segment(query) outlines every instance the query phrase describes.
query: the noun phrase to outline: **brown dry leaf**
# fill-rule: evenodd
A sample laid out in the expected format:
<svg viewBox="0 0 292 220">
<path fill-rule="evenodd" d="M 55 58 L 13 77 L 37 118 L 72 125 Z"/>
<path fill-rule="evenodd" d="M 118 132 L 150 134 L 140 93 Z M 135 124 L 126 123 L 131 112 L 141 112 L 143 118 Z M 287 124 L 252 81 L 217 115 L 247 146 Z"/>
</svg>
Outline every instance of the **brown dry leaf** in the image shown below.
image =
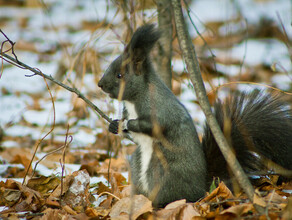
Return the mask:
<svg viewBox="0 0 292 220">
<path fill-rule="evenodd" d="M 118 187 L 123 186 L 126 181 L 126 178 L 120 173 L 113 173 L 113 176 L 116 181 Z"/>
<path fill-rule="evenodd" d="M 186 200 L 184 199 L 180 200 L 178 200 L 171 203 L 166 206 L 165 209 L 174 209 L 178 207 L 186 204 Z"/>
<path fill-rule="evenodd" d="M 14 167 L 8 167 L 2 175 L 3 178 L 23 178 L 26 172 L 25 172 L 24 168 Z"/>
<path fill-rule="evenodd" d="M 59 219 L 68 219 L 68 215 L 65 210 L 63 210 L 47 208 L 43 213 L 45 214 L 40 218 L 40 220 L 44 220 Z"/>
<path fill-rule="evenodd" d="M 7 180 L 5 183 L 3 182 L 0 183 L 1 191 L 5 192 L 1 198 L 2 201 L 2 198 L 5 203 L 6 201 L 6 205 L 15 205 L 14 207 L 15 211 L 36 211 L 40 209 L 43 205 L 44 204 L 44 200 L 39 192 L 33 190 L 25 186 L 24 186 L 19 182 L 12 180 Z M 13 192 L 9 190 L 13 190 L 15 192 Z M 18 194 L 20 194 L 19 196 L 18 198 Z M 19 198 L 18 200 L 16 199 Z"/>
<path fill-rule="evenodd" d="M 179 219 L 186 220 L 191 219 L 196 217 L 200 218 L 201 215 L 200 214 L 198 210 L 196 210 L 192 204 L 188 203 L 186 203 L 186 200 L 179 200 L 169 204 L 163 209 L 159 210 L 156 214 L 157 219 Z"/>
<path fill-rule="evenodd" d="M 258 205 L 262 207 L 266 207 L 268 205 L 266 203 L 261 196 L 256 193 L 254 193 L 253 203 Z"/>
<path fill-rule="evenodd" d="M 272 191 L 264 198 L 267 203 L 269 203 L 269 201 L 272 201 L 274 203 L 278 203 L 278 204 L 282 203 L 286 203 L 287 201 L 287 199 L 285 199 L 280 195 L 276 192 Z"/>
<path fill-rule="evenodd" d="M 58 208 L 61 207 L 60 203 L 58 201 L 54 200 L 45 199 L 47 200 L 45 202 L 47 206 L 52 207 Z"/>
<path fill-rule="evenodd" d="M 77 211 L 76 213 L 70 206 L 66 205 L 61 208 L 64 210 L 69 214 L 73 215 L 77 215 Z"/>
<path fill-rule="evenodd" d="M 10 206 L 12 206 L 19 201 L 21 194 L 22 193 L 18 190 L 10 189 L 6 189 L 3 187 L 1 187 L 0 190 L 0 206 L 12 207 Z"/>
<path fill-rule="evenodd" d="M 107 196 L 107 198 L 101 202 L 99 206 L 105 209 L 111 209 L 112 205 L 114 199 L 113 196 Z"/>
<path fill-rule="evenodd" d="M 211 204 L 209 203 L 213 203 L 215 204 L 221 201 L 223 201 L 229 199 L 234 199 L 234 197 L 232 193 L 226 186 L 222 181 L 215 190 L 213 190 L 211 194 L 210 194 L 200 201 L 195 203 L 195 207 L 196 206 L 203 217 L 213 218 L 219 214 L 220 210 L 221 209 L 217 208 L 214 210 L 212 209 L 211 211 Z M 228 202 L 224 203 L 229 205 L 227 206 L 231 206 L 235 204 L 235 202 Z"/>
<path fill-rule="evenodd" d="M 17 212 L 22 211 L 35 211 L 39 210 L 43 206 L 45 202 L 44 199 L 39 192 L 33 190 L 25 186 L 21 186 L 20 189 L 22 194 L 23 200 L 15 206 L 15 209 Z"/>
<path fill-rule="evenodd" d="M 292 219 L 292 197 L 291 195 L 288 199 L 288 203 L 284 210 L 283 215 L 284 216 L 282 216 L 284 220 L 288 220 Z"/>
<path fill-rule="evenodd" d="M 67 213 L 66 212 L 64 209 L 54 209 L 48 208 L 42 213 L 46 213 L 39 219 L 42 220 L 50 220 L 54 219 L 61 220 L 79 220 L 84 220 L 89 219 L 84 213 L 72 215 Z"/>
<path fill-rule="evenodd" d="M 121 189 L 123 188 L 125 181 L 126 183 L 126 178 L 120 173 L 114 171 L 110 169 L 110 170 L 104 168 L 100 168 L 99 173 L 104 175 L 104 177 L 108 180 L 112 187 L 111 188 L 111 193 L 112 193 L 118 197 L 120 197 Z"/>
<path fill-rule="evenodd" d="M 142 195 L 133 195 L 135 196 L 131 197 L 124 198 L 120 200 L 113 206 L 109 215 L 110 215 L 111 219 L 128 219 L 131 217 L 132 220 L 136 219 L 143 214 L 147 213 L 152 212 L 152 203 L 149 199 Z"/>
<path fill-rule="evenodd" d="M 255 213 L 254 212 L 256 211 L 251 203 L 243 203 L 245 204 L 241 204 L 233 206 L 223 211 L 217 216 L 216 215 L 216 219 L 223 219 L 234 218 L 239 217 L 249 212 Z"/>
<path fill-rule="evenodd" d="M 3 187 L 9 189 L 15 189 L 19 190 L 18 185 L 19 184 L 15 183 L 17 182 L 11 179 L 7 179 L 6 182 L 2 181 L 0 183 L 0 187 Z"/>
<path fill-rule="evenodd" d="M 95 190 L 91 193 L 100 194 L 104 192 L 111 192 L 111 189 L 107 186 L 102 183 L 103 182 L 98 182 L 100 183 L 97 183 L 97 188 L 96 186 Z"/>
<path fill-rule="evenodd" d="M 40 193 L 20 184 L 22 183 L 12 180 L 7 180 L 5 183 L 3 182 L 0 183 L 1 191 L 5 192 L 4 193 L 3 196 L 7 195 L 3 199 L 4 202 L 7 202 L 6 205 L 12 205 L 14 210 L 18 212 L 23 211 L 36 211 L 40 209 L 44 204 L 44 200 Z M 14 194 L 11 190 L 10 193 L 9 194 L 9 188 L 10 190 L 14 189 Z M 20 193 L 19 199 L 17 201 L 18 194 Z M 19 193 L 15 192 L 19 190 Z"/>
<path fill-rule="evenodd" d="M 89 162 L 85 164 L 83 164 L 81 165 L 80 170 L 81 170 L 85 169 L 89 174 L 91 176 L 96 176 L 98 173 L 100 165 L 98 161 L 96 160 L 94 161 Z"/>
<path fill-rule="evenodd" d="M 128 185 L 124 187 L 123 188 L 120 194 L 120 198 L 130 197 L 131 196 L 131 192 L 132 188 L 131 190 L 131 185 Z"/>
<path fill-rule="evenodd" d="M 100 167 L 102 168 L 100 168 L 98 173 L 101 174 L 112 184 L 112 181 L 116 181 L 115 182 L 117 186 L 122 186 L 123 184 L 126 180 L 126 179 L 121 173 L 117 172 L 114 171 L 114 170 L 106 168 Z"/>
<path fill-rule="evenodd" d="M 74 176 L 70 175 L 68 175 L 64 178 L 63 183 L 63 188 L 62 195 L 64 195 L 68 190 L 74 179 Z M 54 190 L 48 198 L 47 200 L 52 200 L 50 201 L 59 200 L 59 196 L 60 198 L 62 188 L 61 183 L 60 183 L 58 187 Z"/>
<path fill-rule="evenodd" d="M 25 161 L 28 160 L 29 160 L 29 162 L 33 155 L 31 151 L 31 149 L 25 148 L 21 148 L 14 147 L 10 148 L 7 148 L 2 152 L 0 154 L 1 157 L 10 163 L 21 163 L 21 156 L 24 157 L 23 160 L 23 161 L 26 165 Z M 17 157 L 17 156 L 20 156 L 19 160 Z M 17 160 L 14 162 L 12 161 Z"/>
<path fill-rule="evenodd" d="M 193 205 L 189 204 L 187 204 L 182 210 L 180 215 L 181 219 L 185 220 L 192 219 L 201 219 L 201 215 L 200 215 L 199 211 L 194 208 Z"/>
<path fill-rule="evenodd" d="M 108 169 L 109 163 L 110 165 L 110 169 L 111 169 L 117 172 L 124 172 L 128 170 L 128 163 L 124 158 L 120 158 L 114 159 L 116 158 L 112 158 L 110 159 L 106 159 L 101 167 L 107 169 Z"/>
<path fill-rule="evenodd" d="M 69 188 L 65 194 L 63 199 L 62 202 L 76 210 L 83 211 L 84 211 L 86 207 L 90 204 L 89 199 L 90 194 L 89 193 L 89 187 L 90 179 L 89 175 L 86 170 L 82 170 L 80 171 L 76 171 L 71 175 L 75 177 L 74 178 L 72 183 Z"/>
<path fill-rule="evenodd" d="M 280 187 L 279 186 L 277 190 L 276 188 L 276 191 L 279 195 L 289 197 L 291 196 L 291 194 L 286 192 L 292 190 L 292 182 L 290 183 L 283 183 Z"/>
<path fill-rule="evenodd" d="M 228 188 L 223 182 L 220 182 L 219 186 L 214 190 L 213 190 L 211 194 L 210 194 L 198 203 L 202 204 L 206 202 L 217 202 L 219 198 L 222 202 L 222 200 L 230 199 L 234 199 L 234 197 L 232 193 Z"/>
<path fill-rule="evenodd" d="M 55 176 L 45 177 L 46 176 L 43 176 L 39 177 L 33 178 L 28 181 L 27 186 L 28 187 L 37 191 L 41 193 L 42 194 L 44 194 L 51 190 L 54 190 L 60 183 L 60 179 Z"/>
<path fill-rule="evenodd" d="M 85 211 L 86 215 L 92 218 L 94 217 L 98 217 L 99 219 L 103 218 L 102 219 L 106 218 L 109 214 L 110 210 L 109 209 L 105 209 L 100 207 L 96 208 L 92 208 L 88 207 L 87 208 Z"/>
</svg>

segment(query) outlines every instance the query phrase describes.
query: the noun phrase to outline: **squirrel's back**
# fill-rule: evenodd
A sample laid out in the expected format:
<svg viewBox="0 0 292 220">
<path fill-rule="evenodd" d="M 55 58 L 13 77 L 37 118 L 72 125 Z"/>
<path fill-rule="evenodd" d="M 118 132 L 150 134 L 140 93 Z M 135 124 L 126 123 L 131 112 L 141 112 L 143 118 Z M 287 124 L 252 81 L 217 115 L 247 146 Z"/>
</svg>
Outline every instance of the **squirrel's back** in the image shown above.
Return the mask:
<svg viewBox="0 0 292 220">
<path fill-rule="evenodd" d="M 203 197 L 213 176 L 219 176 L 221 180 L 229 181 L 229 175 L 227 165 L 207 125 L 202 145 L 199 141 L 196 129 L 190 116 L 185 108 L 161 80 L 152 65 L 150 52 L 160 35 L 159 30 L 149 23 L 136 30 L 130 42 L 120 56 L 113 61 L 97 85 L 113 98 L 121 98 L 125 103 L 123 118 L 112 121 L 109 126 L 109 131 L 115 134 L 119 133 L 119 129 L 128 134 L 132 135 L 133 140 L 137 142 L 137 148 L 131 159 L 131 175 L 133 194 L 143 194 L 153 201 L 153 206 L 160 207 L 176 200 L 183 199 L 193 202 Z M 218 100 L 214 108 L 217 119 L 230 144 L 234 149 L 237 157 L 245 171 L 251 172 L 268 168 L 268 162 L 272 161 L 283 168 L 292 169 L 292 111 L 278 98 L 261 92 L 257 90 L 249 94 L 244 93 L 233 95 L 223 104 Z"/>
<path fill-rule="evenodd" d="M 292 170 L 292 112 L 289 106 L 280 99 L 279 95 L 269 94 L 259 90 L 255 90 L 250 93 L 237 93 L 228 97 L 224 103 L 218 100 L 214 107 L 214 111 L 216 118 L 230 145 L 234 151 L 239 162 L 247 173 L 257 173 L 258 170 L 265 171 L 271 169 L 278 170 L 282 168 Z M 228 183 L 230 179 L 230 174 L 228 170 L 226 162 L 208 126 L 206 124 L 202 143 L 206 158 L 208 174 L 208 184 L 215 177 L 220 177 L 220 180 L 224 180 Z"/>
</svg>

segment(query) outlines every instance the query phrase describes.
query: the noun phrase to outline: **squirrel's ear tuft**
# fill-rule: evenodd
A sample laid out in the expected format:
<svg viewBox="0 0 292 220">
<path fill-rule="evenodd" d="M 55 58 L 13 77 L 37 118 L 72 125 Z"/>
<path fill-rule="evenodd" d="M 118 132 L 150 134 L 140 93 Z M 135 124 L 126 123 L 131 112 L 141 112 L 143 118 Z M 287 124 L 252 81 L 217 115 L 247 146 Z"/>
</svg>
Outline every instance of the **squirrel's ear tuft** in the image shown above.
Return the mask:
<svg viewBox="0 0 292 220">
<path fill-rule="evenodd" d="M 147 24 L 138 28 L 134 33 L 129 44 L 127 46 L 125 50 L 125 53 L 130 60 L 134 66 L 139 64 L 140 65 L 144 62 L 154 45 L 160 37 L 160 33 L 154 24 Z"/>
<path fill-rule="evenodd" d="M 148 54 L 160 36 L 160 32 L 156 29 L 154 24 L 147 24 L 138 28 L 134 33 L 130 42 L 128 46 L 130 51 L 131 49 L 132 51 L 130 52 L 138 52 L 138 50 L 140 50 L 147 54 Z"/>
</svg>

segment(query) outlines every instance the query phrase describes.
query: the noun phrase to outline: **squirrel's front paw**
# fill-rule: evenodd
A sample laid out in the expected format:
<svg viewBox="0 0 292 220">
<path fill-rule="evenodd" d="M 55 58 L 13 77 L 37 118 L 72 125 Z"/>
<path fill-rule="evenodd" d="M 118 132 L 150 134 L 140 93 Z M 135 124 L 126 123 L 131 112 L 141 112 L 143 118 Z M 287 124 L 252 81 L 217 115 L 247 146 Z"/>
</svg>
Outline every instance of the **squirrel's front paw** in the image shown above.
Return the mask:
<svg viewBox="0 0 292 220">
<path fill-rule="evenodd" d="M 119 126 L 120 120 L 113 120 L 109 125 L 109 130 L 111 133 L 118 134 L 119 130 Z M 121 129 L 125 132 L 129 131 L 128 130 L 127 125 L 128 121 L 127 120 L 123 120 Z"/>
<path fill-rule="evenodd" d="M 119 120 L 112 120 L 114 121 L 110 122 L 109 127 L 109 131 L 114 134 L 118 134 Z"/>
</svg>

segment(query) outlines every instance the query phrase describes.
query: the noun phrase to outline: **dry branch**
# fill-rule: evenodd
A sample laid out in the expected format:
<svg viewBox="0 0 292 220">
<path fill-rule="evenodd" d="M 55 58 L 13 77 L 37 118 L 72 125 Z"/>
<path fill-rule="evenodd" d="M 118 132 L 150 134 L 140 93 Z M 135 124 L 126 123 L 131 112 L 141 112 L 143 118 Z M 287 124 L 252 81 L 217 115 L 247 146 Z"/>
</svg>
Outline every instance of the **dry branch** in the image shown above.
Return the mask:
<svg viewBox="0 0 292 220">
<path fill-rule="evenodd" d="M 171 67 L 172 49 L 172 44 L 173 38 L 172 40 L 173 30 L 172 16 L 171 9 L 171 2 L 168 0 L 158 0 L 157 2 L 156 0 L 158 15 L 158 19 L 159 29 L 161 33 L 161 38 L 159 42 L 158 52 L 157 57 L 157 66 L 158 72 L 161 77 L 167 86 L 171 89 L 172 87 L 172 71 Z"/>
<path fill-rule="evenodd" d="M 194 85 L 195 91 L 199 102 L 206 117 L 207 123 L 208 123 L 216 141 L 224 157 L 243 190 L 245 191 L 250 201 L 254 201 L 254 190 L 252 186 L 240 165 L 230 147 L 211 110 L 210 103 L 209 103 L 204 85 L 201 75 L 200 69 L 197 57 L 184 21 L 181 4 L 180 0 L 171 0 L 174 14 L 176 29 L 180 46 L 185 60 L 192 84 Z M 262 209 L 258 208 L 258 211 L 262 212 Z"/>
<path fill-rule="evenodd" d="M 49 80 L 58 85 L 71 92 L 76 94 L 76 95 L 87 103 L 89 107 L 93 109 L 96 112 L 103 118 L 109 122 L 113 121 L 106 115 L 95 105 L 80 92 L 77 88 L 73 88 L 57 80 L 51 76 L 43 73 L 41 71 L 31 67 L 28 65 L 24 63 L 23 63 L 15 58 L 12 57 L 3 52 L 0 53 L 0 58 L 5 58 L 12 62 L 11 64 L 21 68 L 24 69 L 26 69 L 34 73 L 31 75 L 25 75 L 28 77 L 34 76 L 36 75 L 44 77 L 44 78 Z"/>
<path fill-rule="evenodd" d="M 80 92 L 77 88 L 73 87 L 73 88 L 57 80 L 50 75 L 44 74 L 43 72 L 36 68 L 34 68 L 18 60 L 17 56 L 14 52 L 14 47 L 15 43 L 10 40 L 2 31 L 0 28 L 0 32 L 4 35 L 7 40 L 3 43 L 8 42 L 9 42 L 11 46 L 11 48 L 6 51 L 2 52 L 3 44 L 2 42 L 2 44 L 0 52 L 0 59 L 4 60 L 12 65 L 13 65 L 19 68 L 28 70 L 34 73 L 31 75 L 26 75 L 27 77 L 31 77 L 37 75 L 49 80 L 54 83 L 73 93 L 74 93 L 86 103 L 90 108 L 96 112 L 109 123 L 113 120 L 110 118 L 104 113 L 95 105 Z M 131 137 L 127 134 L 123 134 L 124 137 L 132 141 L 133 141 Z M 12 51 L 13 57 L 6 54 L 7 51 Z M 0 73 L 0 77 L 1 79 L 1 75 Z"/>
</svg>

